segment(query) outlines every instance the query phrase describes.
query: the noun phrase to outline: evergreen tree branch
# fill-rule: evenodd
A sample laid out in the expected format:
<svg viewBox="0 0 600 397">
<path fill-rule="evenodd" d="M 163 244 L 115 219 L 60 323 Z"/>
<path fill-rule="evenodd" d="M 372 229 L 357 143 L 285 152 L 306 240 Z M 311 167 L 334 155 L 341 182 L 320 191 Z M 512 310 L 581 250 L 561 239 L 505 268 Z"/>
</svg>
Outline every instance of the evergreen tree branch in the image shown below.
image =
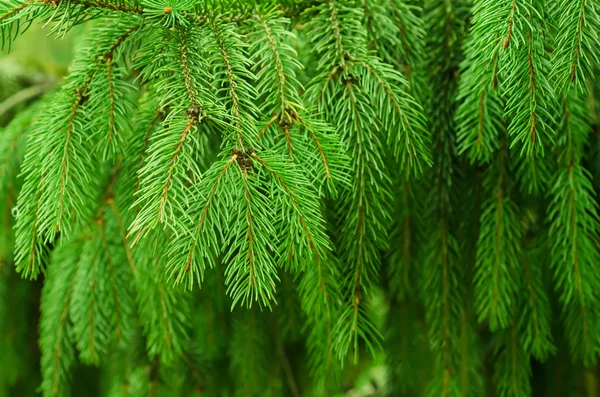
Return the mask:
<svg viewBox="0 0 600 397">
<path fill-rule="evenodd" d="M 200 286 L 203 280 L 205 266 L 215 267 L 215 258 L 218 253 L 218 237 L 223 238 L 220 226 L 226 226 L 231 222 L 227 216 L 223 221 L 219 215 L 223 209 L 224 204 L 221 198 L 224 194 L 223 189 L 231 183 L 231 168 L 236 162 L 240 155 L 234 154 L 226 161 L 216 162 L 206 173 L 198 188 L 199 197 L 203 198 L 193 208 L 200 209 L 199 213 L 192 217 L 193 221 L 192 225 L 191 242 L 189 236 L 175 237 L 171 244 L 170 259 L 168 265 L 170 277 L 174 278 L 175 283 L 181 283 L 187 277 L 187 288 L 191 289 L 195 280 Z M 209 253 L 204 250 L 211 246 Z"/>
<path fill-rule="evenodd" d="M 511 199 L 507 172 L 508 168 L 506 147 L 504 145 L 498 155 L 497 165 L 489 170 L 488 181 L 490 192 L 493 196 L 484 201 L 480 222 L 481 227 L 479 233 L 477 248 L 476 274 L 474 279 L 475 303 L 479 321 L 488 320 L 490 329 L 494 330 L 507 327 L 510 323 L 514 310 L 514 298 L 516 291 L 514 272 L 518 265 L 518 256 L 520 252 L 520 237 L 521 233 L 517 215 L 518 208 Z"/>
<path fill-rule="evenodd" d="M 137 270 L 135 277 L 135 287 L 139 313 L 146 341 L 146 348 L 150 358 L 155 359 L 166 365 L 171 364 L 182 356 L 190 337 L 190 330 L 191 296 L 173 288 L 169 283 L 163 270 L 166 263 L 168 246 L 159 230 L 154 230 L 138 244 L 133 252 Z"/>
<path fill-rule="evenodd" d="M 500 73 L 505 76 L 503 97 L 506 97 L 505 112 L 507 120 L 510 120 L 507 131 L 512 138 L 511 148 L 517 146 L 522 154 L 529 156 L 537 154 L 543 155 L 544 146 L 551 142 L 554 134 L 551 125 L 555 119 L 552 115 L 557 111 L 553 98 L 553 89 L 548 80 L 550 69 L 546 47 L 545 33 L 548 29 L 547 17 L 542 4 L 536 1 L 527 2 L 524 6 L 517 7 L 515 2 L 511 9 L 509 30 L 503 44 L 503 65 Z"/>
<path fill-rule="evenodd" d="M 230 232 L 230 250 L 225 256 L 225 262 L 229 264 L 225 272 L 228 288 L 227 292 L 232 298 L 232 308 L 238 303 L 251 307 L 253 300 L 270 309 L 272 303 L 276 303 L 275 298 L 275 283 L 278 279 L 275 262 L 269 251 L 274 249 L 277 243 L 276 236 L 272 227 L 268 222 L 271 217 L 267 199 L 259 190 L 259 175 L 249 175 L 248 168 L 241 168 L 242 178 L 238 193 L 237 201 L 241 202 L 238 217 L 243 217 L 243 222 L 237 221 L 239 230 Z"/>
<path fill-rule="evenodd" d="M 540 264 L 541 261 L 539 257 L 533 256 L 534 252 L 529 251 L 524 254 L 520 261 L 522 264 L 523 274 L 527 291 L 527 297 L 522 299 L 524 307 L 520 308 L 521 314 L 518 319 L 518 330 L 521 334 L 522 344 L 525 351 L 540 360 L 544 360 L 551 354 L 555 353 L 556 349 L 551 332 L 551 316 L 550 303 L 546 291 L 544 290 L 542 272 Z"/>
<path fill-rule="evenodd" d="M 93 155 L 89 152 L 88 140 L 93 134 L 86 106 L 90 95 L 90 86 L 98 69 L 98 54 L 105 54 L 107 50 L 117 51 L 119 46 L 114 43 L 124 44 L 125 38 L 135 32 L 130 26 L 119 24 L 112 29 L 97 36 L 82 53 L 72 68 L 72 74 L 69 78 L 68 82 L 54 98 L 53 106 L 46 108 L 28 143 L 28 153 L 22 170 L 27 179 L 17 201 L 23 213 L 17 220 L 17 269 L 24 272 L 31 277 L 35 277 L 39 271 L 36 257 L 42 244 L 46 242 L 52 242 L 59 233 L 63 236 L 69 236 L 75 226 L 89 218 L 98 183 L 93 171 Z"/>
<path fill-rule="evenodd" d="M 459 153 L 466 152 L 471 160 L 489 160 L 491 155 L 498 147 L 497 143 L 502 129 L 502 112 L 498 90 L 499 86 L 498 73 L 500 69 L 499 60 L 500 52 L 504 45 L 508 45 L 512 36 L 514 7 L 513 0 L 505 0 L 490 4 L 485 0 L 477 0 L 473 8 L 472 27 L 465 50 L 465 58 L 461 64 L 462 76 L 459 91 L 460 104 L 456 114 L 458 131 L 457 137 Z"/>
<path fill-rule="evenodd" d="M 593 77 L 593 66 L 598 64 L 598 57 L 595 49 L 600 43 L 597 33 L 600 23 L 600 4 L 593 0 L 577 0 L 579 1 L 557 3 L 553 9 L 556 22 L 556 29 L 554 61 L 554 73 L 559 82 L 559 87 L 564 93 L 572 84 L 581 92 L 586 91 L 586 80 Z"/>
<path fill-rule="evenodd" d="M 194 152 L 203 150 L 197 133 L 206 132 L 208 119 L 213 120 L 223 119 L 220 110 L 215 108 L 216 98 L 211 92 L 208 73 L 209 63 L 196 51 L 197 45 L 201 48 L 206 44 L 203 30 L 193 31 L 161 32 L 156 38 L 166 40 L 167 46 L 160 45 L 156 42 L 149 42 L 141 49 L 148 52 L 149 59 L 157 61 L 147 63 L 142 73 L 143 79 L 156 82 L 154 88 L 160 97 L 159 107 L 169 111 L 164 120 L 161 130 L 150 137 L 148 149 L 144 155 L 144 167 L 139 171 L 140 179 L 139 199 L 133 205 L 142 207 L 130 227 L 129 236 L 135 234 L 132 244 L 136 244 L 144 234 L 161 223 L 172 228 L 177 228 L 177 214 L 182 212 L 189 180 L 201 180 L 201 173 L 194 159 Z M 143 58 L 138 62 L 144 62 Z"/>
<path fill-rule="evenodd" d="M 529 355 L 523 349 L 520 342 L 516 324 L 513 323 L 499 338 L 502 342 L 499 343 L 496 352 L 497 356 L 494 371 L 494 378 L 496 382 L 496 390 L 499 396 L 508 397 L 526 397 L 531 395 L 531 386 L 529 380 L 531 373 L 531 369 L 529 365 Z"/>
<path fill-rule="evenodd" d="M 558 144 L 562 152 L 559 158 L 559 167 L 555 174 L 550 193 L 551 200 L 548 210 L 548 216 L 550 228 L 549 235 L 552 257 L 551 265 L 554 271 L 555 288 L 559 294 L 569 348 L 573 357 L 587 363 L 594 362 L 597 358 L 599 342 L 597 330 L 599 325 L 597 312 L 594 308 L 599 298 L 592 292 L 599 281 L 590 265 L 598 261 L 598 221 L 598 208 L 593 192 L 588 173 L 580 164 L 582 146 L 587 138 L 589 127 L 586 121 L 585 105 L 571 89 L 563 99 L 564 108 Z"/>
<path fill-rule="evenodd" d="M 230 111 L 229 124 L 234 130 L 238 150 L 244 150 L 255 142 L 258 135 L 255 121 L 258 116 L 259 111 L 254 102 L 257 95 L 255 89 L 250 83 L 254 81 L 255 77 L 250 70 L 250 60 L 246 55 L 246 46 L 235 31 L 232 24 L 223 22 L 216 19 L 208 19 L 207 24 L 211 31 L 214 38 L 210 51 L 217 55 L 212 61 L 216 68 L 215 73 L 216 89 L 226 98 L 225 107 Z"/>
<path fill-rule="evenodd" d="M 43 291 L 42 296 L 40 327 L 40 338 L 39 342 L 42 353 L 41 363 L 42 373 L 42 382 L 41 387 L 44 397 L 60 397 L 69 395 L 70 368 L 75 360 L 75 354 L 72 325 L 69 320 L 68 312 L 72 297 L 74 285 L 74 277 L 79 265 L 79 258 L 73 255 L 72 247 L 76 249 L 76 243 L 71 246 L 65 245 L 58 248 L 53 254 L 53 265 L 49 269 Z"/>
</svg>

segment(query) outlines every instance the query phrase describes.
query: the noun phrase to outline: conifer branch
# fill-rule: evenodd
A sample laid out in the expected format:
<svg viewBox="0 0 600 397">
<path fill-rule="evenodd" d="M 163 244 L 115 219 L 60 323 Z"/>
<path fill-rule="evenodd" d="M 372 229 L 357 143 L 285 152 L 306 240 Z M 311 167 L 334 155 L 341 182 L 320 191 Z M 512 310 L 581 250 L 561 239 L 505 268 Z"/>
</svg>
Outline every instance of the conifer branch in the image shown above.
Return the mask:
<svg viewBox="0 0 600 397">
<path fill-rule="evenodd" d="M 518 329 L 522 334 L 522 344 L 525 351 L 538 359 L 543 360 L 550 354 L 554 353 L 556 349 L 551 332 L 551 313 L 550 306 L 547 295 L 542 282 L 541 267 L 537 262 L 541 258 L 533 256 L 533 261 L 530 262 L 529 258 L 534 252 L 526 252 L 520 260 L 522 264 L 523 274 L 527 291 L 527 297 L 520 300 L 524 301 L 521 311 L 521 315 L 518 319 Z"/>
<path fill-rule="evenodd" d="M 32 135 L 28 148 L 32 154 L 26 158 L 24 168 L 27 180 L 19 196 L 18 204 L 23 208 L 23 216 L 17 219 L 17 256 L 20 262 L 17 267 L 22 270 L 27 269 L 25 274 L 35 277 L 40 269 L 35 269 L 39 248 L 35 248 L 46 242 L 52 242 L 59 233 L 63 236 L 69 236 L 74 227 L 89 218 L 89 212 L 93 205 L 94 195 L 97 191 L 97 181 L 89 176 L 93 174 L 93 155 L 86 144 L 93 123 L 89 122 L 87 110 L 88 100 L 92 103 L 90 87 L 98 70 L 98 54 L 105 54 L 107 48 L 117 52 L 119 47 L 113 44 L 125 42 L 125 38 L 135 32 L 130 26 L 120 24 L 96 37 L 82 52 L 74 67 L 68 82 L 54 98 L 54 106 L 50 109 L 46 109 Z"/>
<path fill-rule="evenodd" d="M 259 112 L 254 102 L 257 95 L 253 86 L 248 83 L 254 81 L 255 77 L 250 70 L 250 60 L 246 55 L 246 46 L 235 31 L 232 24 L 216 20 L 207 20 L 207 24 L 211 31 L 214 39 L 212 52 L 216 54 L 213 63 L 220 66 L 216 71 L 216 80 L 221 85 L 216 87 L 218 92 L 222 93 L 226 99 L 225 108 L 230 111 L 229 124 L 234 130 L 237 149 L 242 151 L 251 146 L 258 135 L 255 121 Z"/>
<path fill-rule="evenodd" d="M 489 182 L 491 197 L 484 202 L 480 222 L 481 227 L 478 238 L 476 272 L 474 283 L 476 306 L 479 321 L 489 320 L 490 329 L 506 328 L 511 320 L 514 306 L 512 302 L 515 295 L 514 269 L 518 267 L 518 256 L 520 252 L 519 240 L 521 234 L 517 216 L 517 207 L 510 197 L 509 182 L 507 178 L 507 152 L 504 145 L 499 153 L 496 167 L 490 169 Z"/>
<path fill-rule="evenodd" d="M 42 295 L 42 312 L 40 322 L 40 348 L 42 352 L 42 381 L 41 388 L 45 396 L 57 397 L 68 395 L 70 374 L 69 370 L 75 359 L 75 350 L 73 346 L 73 332 L 68 313 L 71 302 L 74 285 L 74 275 L 80 264 L 78 258 L 72 256 L 69 247 L 62 246 L 53 253 L 53 265 L 49 269 Z"/>
<path fill-rule="evenodd" d="M 506 37 L 503 46 L 505 53 L 501 74 L 505 75 L 503 96 L 507 98 L 504 110 L 509 121 L 508 134 L 513 137 L 510 147 L 518 146 L 522 152 L 528 156 L 543 155 L 544 147 L 551 143 L 554 134 L 550 126 L 554 120 L 552 114 L 556 112 L 552 94 L 553 90 L 547 78 L 550 73 L 548 62 L 549 55 L 546 49 L 544 33 L 548 28 L 545 20 L 543 6 L 536 1 L 523 7 L 517 7 L 514 3 L 510 16 L 510 28 L 509 33 L 516 35 L 509 47 L 511 36 Z M 521 107 L 527 102 L 526 111 Z"/>
<path fill-rule="evenodd" d="M 499 395 L 508 396 L 527 396 L 531 394 L 531 386 L 529 380 L 531 374 L 531 370 L 528 364 L 529 360 L 529 356 L 522 348 L 517 331 L 517 326 L 513 323 L 501 336 L 502 341 L 496 352 L 497 356 L 494 371 L 494 378 L 496 382 L 496 389 Z"/>
<path fill-rule="evenodd" d="M 512 36 L 514 8 L 512 0 L 504 0 L 491 5 L 485 0 L 475 2 L 473 10 L 472 27 L 465 52 L 465 58 L 461 67 L 463 74 L 459 91 L 459 98 L 461 102 L 457 112 L 457 120 L 458 132 L 457 137 L 459 153 L 466 152 L 471 160 L 489 160 L 491 155 L 498 147 L 502 122 L 502 113 L 498 90 L 498 73 L 501 68 L 499 56 L 504 44 L 508 46 Z"/>
<path fill-rule="evenodd" d="M 593 196 L 593 191 L 587 171 L 580 164 L 582 144 L 586 141 L 590 129 L 585 122 L 585 104 L 570 90 L 564 98 L 563 121 L 559 142 L 562 151 L 559 161 L 559 167 L 554 176 L 548 213 L 550 228 L 549 238 L 551 243 L 552 259 L 551 263 L 555 276 L 555 288 L 559 293 L 565 324 L 569 337 L 568 342 L 571 353 L 575 358 L 587 363 L 596 360 L 599 342 L 597 330 L 599 326 L 597 312 L 593 310 L 597 297 L 590 293 L 599 281 L 590 267 L 590 263 L 596 263 L 598 256 L 598 208 Z"/>
<path fill-rule="evenodd" d="M 0 213 L 0 351 L 12 362 L 7 375 L 0 371 L 0 394 L 8 381 L 26 385 L 20 350 L 29 345 L 28 298 L 36 287 L 16 281 L 6 268 L 13 244 L 15 268 L 27 279 L 45 273 L 39 324 L 43 396 L 68 397 L 71 371 L 78 363 L 96 365 L 105 394 L 224 394 L 241 396 L 285 393 L 335 395 L 346 381 L 355 382 L 356 373 L 343 367 L 350 357 L 362 372 L 381 362 L 381 346 L 385 342 L 386 392 L 392 395 L 481 397 L 491 383 L 499 395 L 525 397 L 551 387 L 532 381 L 532 357 L 545 372 L 551 355 L 593 366 L 600 352 L 599 281 L 594 265 L 600 258 L 600 218 L 596 194 L 596 142 L 587 141 L 596 124 L 593 76 L 600 19 L 598 0 L 573 0 L 549 5 L 540 0 L 360 0 L 273 1 L 107 0 L 0 0 L 0 30 L 6 46 L 35 21 L 60 37 L 83 22 L 106 18 L 93 24 L 59 92 L 43 96 L 36 88 L 41 80 L 24 78 L 9 66 L 0 68 L 0 202 L 6 206 Z M 551 317 L 555 300 L 561 313 L 559 322 Z M 548 261 L 553 278 L 543 276 Z"/>
<path fill-rule="evenodd" d="M 255 13 L 254 15 L 266 37 L 273 57 L 273 61 L 275 68 L 275 72 L 277 83 L 277 93 L 280 108 L 279 111 L 279 115 L 283 115 L 287 106 L 288 102 L 286 99 L 286 77 L 283 72 L 283 66 L 279 49 L 274 35 L 272 29 L 262 15 Z"/>
<path fill-rule="evenodd" d="M 158 58 L 160 62 L 150 63 L 142 73 L 143 78 L 151 81 L 156 80 L 154 88 L 161 98 L 159 107 L 170 110 L 164 120 L 160 132 L 152 135 L 144 159 L 144 167 L 139 171 L 141 188 L 139 197 L 133 205 L 142 207 L 130 227 L 129 235 L 136 235 L 132 242 L 133 246 L 149 231 L 161 223 L 173 228 L 172 222 L 176 220 L 176 215 L 185 203 L 185 193 L 189 179 L 197 180 L 202 178 L 193 158 L 194 150 L 200 150 L 200 142 L 195 134 L 202 128 L 206 128 L 205 121 L 221 118 L 219 111 L 210 112 L 216 101 L 214 94 L 210 92 L 210 84 L 208 80 L 208 62 L 200 57 L 199 53 L 190 51 L 190 46 L 203 44 L 202 31 L 193 32 L 179 31 L 174 33 L 161 32 L 157 39 L 161 37 L 166 38 L 168 47 L 159 46 L 155 43 L 148 43 L 147 51 L 152 58 Z"/>
<path fill-rule="evenodd" d="M 222 203 L 219 199 L 223 188 L 224 178 L 229 177 L 229 169 L 236 163 L 239 155 L 234 153 L 226 162 L 215 163 L 206 174 L 199 187 L 200 192 L 204 192 L 199 216 L 194 219 L 192 236 L 192 240 L 188 242 L 187 238 L 183 239 L 176 238 L 172 243 L 171 258 L 168 265 L 170 270 L 169 275 L 174 278 L 175 283 L 181 283 L 187 278 L 187 287 L 191 289 L 195 280 L 200 286 L 204 278 L 205 260 L 210 268 L 215 266 L 214 258 L 216 251 L 207 254 L 203 251 L 203 247 L 214 246 L 216 242 L 216 236 L 211 236 L 210 232 L 215 225 L 214 213 L 220 210 Z M 213 244 L 208 243 L 213 240 Z M 182 252 L 185 256 L 180 256 Z"/>
<path fill-rule="evenodd" d="M 424 167 L 431 165 L 431 161 L 429 149 L 429 135 L 424 126 L 424 117 L 420 112 L 419 106 L 411 96 L 402 98 L 397 94 L 403 90 L 396 88 L 394 90 L 390 82 L 395 82 L 401 86 L 408 84 L 401 75 L 396 73 L 390 68 L 373 60 L 365 62 L 364 66 L 368 73 L 374 78 L 375 84 L 370 87 L 371 83 L 365 81 L 364 85 L 369 89 L 374 97 L 384 96 L 380 117 L 384 126 L 388 131 L 388 143 L 393 146 L 393 154 L 400 159 L 401 166 L 413 171 L 415 175 L 420 175 Z M 396 114 L 397 120 L 392 116 Z"/>
<path fill-rule="evenodd" d="M 594 50 L 599 44 L 600 40 L 595 33 L 600 25 L 600 11 L 597 1 L 579 0 L 571 2 L 562 2 L 553 9 L 556 22 L 556 34 L 555 43 L 556 49 L 553 60 L 555 76 L 559 82 L 559 87 L 564 93 L 571 85 L 583 93 L 586 89 L 586 80 L 594 77 L 592 67 L 598 63 L 598 56 Z"/>
<path fill-rule="evenodd" d="M 113 198 L 108 198 L 107 202 L 110 207 L 117 222 L 119 227 L 119 231 L 123 242 L 123 247 L 126 253 L 127 260 L 131 270 L 132 274 L 136 274 L 136 268 L 131 249 L 126 236 L 126 230 L 125 225 L 118 209 Z"/>
<path fill-rule="evenodd" d="M 144 333 L 146 337 L 146 346 L 149 356 L 166 365 L 170 365 L 183 355 L 184 349 L 190 338 L 190 296 L 171 287 L 163 270 L 166 265 L 166 255 L 168 247 L 159 231 L 153 229 L 146 238 L 141 240 L 134 251 L 134 259 L 137 265 L 135 285 L 138 306 Z"/>
</svg>

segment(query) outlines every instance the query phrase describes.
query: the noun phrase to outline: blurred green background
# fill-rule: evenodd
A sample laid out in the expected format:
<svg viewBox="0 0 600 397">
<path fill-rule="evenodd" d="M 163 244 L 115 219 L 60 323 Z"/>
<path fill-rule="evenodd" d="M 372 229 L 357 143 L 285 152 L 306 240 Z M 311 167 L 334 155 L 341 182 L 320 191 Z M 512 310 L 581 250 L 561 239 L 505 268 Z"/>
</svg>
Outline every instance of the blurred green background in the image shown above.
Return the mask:
<svg viewBox="0 0 600 397">
<path fill-rule="evenodd" d="M 79 26 L 64 37 L 57 39 L 55 35 L 49 36 L 50 29 L 43 29 L 41 25 L 34 24 L 12 43 L 10 48 L 6 46 L 0 51 L 0 125 L 5 125 L 21 107 L 58 85 L 66 73 L 79 37 L 83 34 L 87 26 Z"/>
</svg>

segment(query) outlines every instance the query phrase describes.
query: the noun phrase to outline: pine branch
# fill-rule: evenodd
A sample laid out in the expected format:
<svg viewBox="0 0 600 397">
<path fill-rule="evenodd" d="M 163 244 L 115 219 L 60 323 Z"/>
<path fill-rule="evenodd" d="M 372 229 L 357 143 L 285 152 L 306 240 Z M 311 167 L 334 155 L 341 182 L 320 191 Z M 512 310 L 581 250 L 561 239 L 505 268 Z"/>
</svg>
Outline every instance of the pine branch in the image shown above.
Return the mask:
<svg viewBox="0 0 600 397">
<path fill-rule="evenodd" d="M 598 222 L 598 206 L 595 200 L 589 174 L 580 164 L 582 145 L 586 141 L 589 130 L 585 114 L 585 104 L 570 90 L 564 99 L 563 124 L 560 132 L 558 144 L 562 151 L 559 161 L 560 166 L 555 174 L 550 193 L 551 201 L 548 209 L 549 235 L 552 258 L 551 265 L 554 271 L 555 288 L 560 295 L 560 300 L 569 348 L 574 358 L 588 363 L 596 361 L 598 351 L 598 319 L 597 312 L 594 308 L 597 303 L 597 296 L 592 293 L 599 281 L 592 269 L 598 259 Z"/>
<path fill-rule="evenodd" d="M 524 286 L 527 292 L 526 297 L 521 298 L 520 316 L 518 318 L 518 330 L 521 336 L 522 344 L 524 351 L 530 354 L 539 360 L 545 360 L 549 355 L 554 354 L 556 350 L 551 331 L 551 319 L 552 315 L 549 298 L 543 284 L 543 280 L 541 263 L 541 259 L 536 251 L 531 249 L 526 251 L 520 261 L 522 265 L 523 272 Z"/>
<path fill-rule="evenodd" d="M 98 182 L 94 172 L 93 154 L 89 150 L 89 136 L 93 135 L 93 125 L 88 119 L 94 116 L 93 108 L 87 108 L 90 91 L 90 86 L 98 70 L 98 55 L 117 51 L 120 44 L 126 42 L 125 38 L 134 32 L 129 26 L 119 24 L 88 43 L 73 66 L 67 83 L 54 98 L 52 105 L 45 108 L 28 142 L 27 152 L 22 171 L 26 179 L 18 200 L 21 216 L 17 220 L 17 236 L 16 247 L 17 269 L 30 277 L 37 277 L 41 264 L 37 257 L 44 243 L 54 241 L 58 234 L 68 237 L 77 225 L 90 219 L 90 209 L 95 207 L 94 199 L 98 189 Z"/>
<path fill-rule="evenodd" d="M 492 153 L 497 149 L 502 127 L 502 109 L 499 99 L 499 79 L 498 74 L 501 67 L 499 57 L 502 48 L 510 43 L 513 31 L 514 0 L 504 0 L 491 4 L 486 0 L 477 0 L 473 8 L 472 27 L 465 50 L 465 58 L 461 64 L 462 74 L 459 92 L 460 105 L 456 116 L 458 131 L 457 138 L 459 153 L 467 153 L 470 160 L 489 160 Z"/>
<path fill-rule="evenodd" d="M 259 302 L 263 306 L 270 308 L 272 303 L 276 303 L 275 298 L 275 282 L 279 280 L 276 271 L 276 263 L 271 253 L 278 244 L 277 235 L 271 221 L 273 217 L 272 210 L 269 205 L 269 200 L 260 189 L 261 182 L 260 176 L 250 172 L 251 168 L 245 166 L 237 168 L 234 173 L 241 172 L 241 179 L 237 176 L 236 181 L 233 200 L 240 204 L 236 204 L 238 217 L 235 221 L 238 227 L 228 232 L 230 248 L 223 258 L 227 266 L 225 273 L 228 294 L 232 297 L 232 308 L 238 303 L 250 307 L 253 301 Z"/>
<path fill-rule="evenodd" d="M 514 270 L 518 265 L 518 257 L 520 253 L 520 238 L 521 232 L 518 220 L 518 208 L 511 199 L 510 188 L 507 172 L 510 169 L 506 158 L 505 146 L 498 154 L 497 166 L 490 167 L 487 182 L 490 196 L 483 204 L 483 211 L 481 215 L 477 251 L 476 273 L 474 278 L 475 304 L 479 321 L 489 320 L 489 326 L 491 330 L 506 328 L 510 323 L 514 310 L 514 302 L 516 291 L 516 287 L 514 279 Z"/>
<path fill-rule="evenodd" d="M 559 2 L 553 8 L 553 13 L 556 23 L 555 51 L 553 60 L 555 77 L 558 81 L 559 88 L 564 92 L 572 86 L 582 93 L 587 90 L 586 81 L 594 76 L 593 67 L 599 63 L 595 49 L 600 44 L 600 40 L 595 32 L 597 32 L 600 24 L 600 4 L 593 0 L 579 0 L 570 2 Z"/>
<path fill-rule="evenodd" d="M 497 356 L 494 371 L 494 377 L 496 384 L 496 390 L 499 396 L 506 397 L 526 397 L 531 395 L 531 386 L 529 380 L 531 376 L 531 369 L 529 365 L 529 354 L 522 348 L 516 325 L 513 323 L 509 328 L 504 330 L 496 352 Z"/>
<path fill-rule="evenodd" d="M 39 342 L 42 353 L 41 363 L 42 377 L 41 389 L 45 397 L 69 396 L 70 368 L 75 360 L 75 352 L 72 326 L 69 320 L 68 311 L 72 296 L 74 285 L 74 276 L 79 266 L 78 257 L 73 255 L 73 249 L 78 250 L 77 244 L 60 245 L 53 254 L 53 265 L 49 267 L 48 273 L 42 294 L 40 326 L 40 338 Z"/>
<path fill-rule="evenodd" d="M 169 365 L 182 356 L 186 345 L 189 339 L 190 315 L 191 308 L 190 295 L 175 289 L 169 283 L 163 270 L 166 263 L 167 246 L 164 235 L 156 230 L 149 233 L 148 237 L 140 241 L 133 252 L 136 265 L 135 286 L 139 313 L 146 341 L 146 348 L 150 357 L 158 359 L 161 363 Z"/>
<path fill-rule="evenodd" d="M 503 65 L 500 71 L 505 80 L 503 84 L 505 91 L 501 94 L 506 98 L 505 111 L 506 117 L 510 122 L 507 130 L 512 139 L 510 147 L 517 147 L 525 156 L 543 155 L 545 146 L 552 142 L 554 133 L 551 127 L 557 107 L 553 99 L 554 90 L 548 79 L 550 72 L 549 55 L 546 48 L 548 25 L 548 16 L 542 3 L 535 1 L 527 3 L 523 6 L 517 7 L 515 2 L 511 16 L 510 35 L 506 36 L 501 57 Z"/>
<path fill-rule="evenodd" d="M 135 234 L 133 245 L 147 232 L 161 223 L 171 228 L 177 228 L 178 215 L 186 203 L 186 194 L 190 180 L 196 181 L 202 178 L 194 157 L 194 152 L 203 150 L 198 134 L 207 131 L 206 121 L 224 119 L 220 109 L 215 108 L 216 98 L 210 89 L 209 64 L 196 49 L 206 46 L 205 30 L 192 31 L 160 32 L 141 49 L 149 59 L 156 60 L 146 63 L 143 57 L 137 61 L 144 66 L 142 73 L 143 80 L 156 81 L 154 87 L 156 94 L 161 98 L 159 103 L 160 109 L 169 109 L 160 131 L 150 137 L 143 168 L 139 171 L 140 181 L 139 198 L 133 205 L 142 207 L 131 225 L 129 235 Z M 161 43 L 166 40 L 166 46 Z"/>
<path fill-rule="evenodd" d="M 272 136 L 265 137 L 275 141 L 273 145 L 284 146 L 290 158 L 310 172 L 315 185 L 320 190 L 323 183 L 331 195 L 338 195 L 338 186 L 347 183 L 346 168 L 347 161 L 338 135 L 328 124 L 311 115 L 313 109 L 307 109 L 299 93 L 305 90 L 296 77 L 296 71 L 302 68 L 296 58 L 298 53 L 285 42 L 290 34 L 287 29 L 288 21 L 281 17 L 281 13 L 275 10 L 268 10 L 254 15 L 251 53 L 255 54 L 255 68 L 260 68 L 256 74 L 257 90 L 263 101 L 260 110 L 261 115 L 270 117 L 259 134 L 259 139 L 268 131 Z M 282 134 L 284 139 L 278 144 L 279 134 Z M 311 166 L 317 162 L 318 166 Z"/>
<path fill-rule="evenodd" d="M 25 31 L 36 20 L 45 26 L 54 21 L 58 21 L 52 25 L 51 32 L 62 38 L 71 28 L 89 20 L 104 16 L 114 15 L 114 13 L 134 16 L 143 14 L 143 8 L 136 2 L 130 4 L 118 1 L 92 0 L 59 0 L 55 1 L 35 0 L 20 1 L 16 0 L 5 0 L 0 6 L 0 40 L 3 48 L 10 48 L 12 40 Z"/>
</svg>

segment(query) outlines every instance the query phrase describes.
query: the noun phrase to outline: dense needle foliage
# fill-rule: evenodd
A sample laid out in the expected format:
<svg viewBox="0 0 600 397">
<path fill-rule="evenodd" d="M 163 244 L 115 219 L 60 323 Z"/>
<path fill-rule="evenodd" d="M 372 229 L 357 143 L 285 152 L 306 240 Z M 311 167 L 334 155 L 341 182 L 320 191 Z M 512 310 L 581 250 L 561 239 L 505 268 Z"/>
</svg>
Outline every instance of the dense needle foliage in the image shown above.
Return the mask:
<svg viewBox="0 0 600 397">
<path fill-rule="evenodd" d="M 307 396 L 368 395 L 454 397 L 596 396 L 600 347 L 600 222 L 597 193 L 600 183 L 596 74 L 600 41 L 600 0 L 205 0 L 0 0 L 0 42 L 6 51 L 31 24 L 39 24 L 60 39 L 83 23 L 89 28 L 77 42 L 75 58 L 62 82 L 37 86 L 0 72 L 0 396 L 30 396 L 38 389 L 44 397 L 89 396 Z"/>
</svg>

